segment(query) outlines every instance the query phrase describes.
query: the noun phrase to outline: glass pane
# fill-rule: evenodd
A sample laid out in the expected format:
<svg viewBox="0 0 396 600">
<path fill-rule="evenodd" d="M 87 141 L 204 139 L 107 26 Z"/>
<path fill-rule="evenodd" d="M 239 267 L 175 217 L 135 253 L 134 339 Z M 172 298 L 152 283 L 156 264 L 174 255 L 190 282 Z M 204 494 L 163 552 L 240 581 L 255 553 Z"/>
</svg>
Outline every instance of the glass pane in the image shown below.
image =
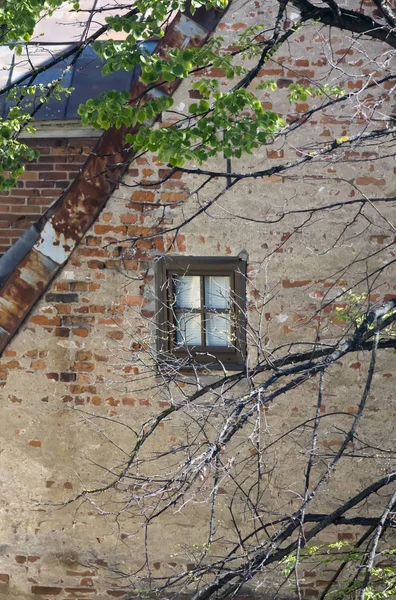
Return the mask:
<svg viewBox="0 0 396 600">
<path fill-rule="evenodd" d="M 231 344 L 231 323 L 229 314 L 224 314 L 206 313 L 205 317 L 206 335 L 206 346 L 214 346 L 229 347 Z"/>
<path fill-rule="evenodd" d="M 198 276 L 175 276 L 175 285 L 176 307 L 181 308 L 190 308 L 199 309 L 201 305 L 200 284 L 201 278 Z"/>
<path fill-rule="evenodd" d="M 201 315 L 192 313 L 180 313 L 176 315 L 176 344 L 182 346 L 201 346 Z"/>
<path fill-rule="evenodd" d="M 224 309 L 228 309 L 230 306 L 230 278 L 227 276 L 205 276 L 205 305 L 207 308 Z"/>
</svg>

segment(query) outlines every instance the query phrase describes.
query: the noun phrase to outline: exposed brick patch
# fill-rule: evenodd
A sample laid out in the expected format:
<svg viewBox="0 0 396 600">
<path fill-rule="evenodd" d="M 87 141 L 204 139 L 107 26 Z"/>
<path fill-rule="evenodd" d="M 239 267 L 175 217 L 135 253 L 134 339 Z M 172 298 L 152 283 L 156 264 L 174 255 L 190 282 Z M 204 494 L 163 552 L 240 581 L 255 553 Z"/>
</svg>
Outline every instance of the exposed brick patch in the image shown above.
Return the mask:
<svg viewBox="0 0 396 600">
<path fill-rule="evenodd" d="M 0 193 L 0 255 L 4 254 L 21 236 L 28 229 L 40 218 L 59 196 L 60 190 L 66 188 L 73 180 L 95 144 L 96 140 L 86 139 L 63 140 L 59 139 L 37 139 L 26 141 L 26 143 L 40 152 L 39 160 L 26 164 L 26 170 L 18 181 L 18 186 L 8 192 Z"/>
</svg>

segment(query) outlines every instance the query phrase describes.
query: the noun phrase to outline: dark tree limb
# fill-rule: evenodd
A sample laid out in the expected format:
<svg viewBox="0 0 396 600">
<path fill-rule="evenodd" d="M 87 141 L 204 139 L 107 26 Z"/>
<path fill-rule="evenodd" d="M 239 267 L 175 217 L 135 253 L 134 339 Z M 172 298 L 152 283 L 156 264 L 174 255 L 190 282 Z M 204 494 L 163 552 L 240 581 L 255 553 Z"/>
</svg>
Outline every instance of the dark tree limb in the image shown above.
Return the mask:
<svg viewBox="0 0 396 600">
<path fill-rule="evenodd" d="M 353 33 L 366 35 L 372 38 L 380 40 L 392 47 L 396 49 L 396 34 L 391 26 L 387 24 L 383 25 L 369 16 L 355 11 L 340 7 L 336 11 L 332 8 L 321 8 L 314 5 L 308 0 L 292 0 L 293 5 L 300 10 L 302 18 L 308 19 L 312 19 L 326 25 L 349 31 Z"/>
</svg>

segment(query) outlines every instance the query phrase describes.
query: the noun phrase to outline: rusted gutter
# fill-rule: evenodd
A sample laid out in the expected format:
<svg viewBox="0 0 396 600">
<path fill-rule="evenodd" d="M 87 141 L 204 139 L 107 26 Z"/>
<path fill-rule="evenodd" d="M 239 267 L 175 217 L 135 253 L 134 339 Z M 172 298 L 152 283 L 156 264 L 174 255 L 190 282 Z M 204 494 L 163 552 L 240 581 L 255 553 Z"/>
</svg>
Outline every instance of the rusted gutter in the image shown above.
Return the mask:
<svg viewBox="0 0 396 600">
<path fill-rule="evenodd" d="M 11 249 L 0 261 L 0 285 L 0 353 L 4 349 L 51 282 L 68 260 L 83 236 L 99 215 L 133 159 L 134 151 L 125 145 L 125 134 L 137 132 L 137 127 L 129 128 L 123 127 L 119 129 L 112 128 L 104 133 L 83 166 L 81 171 L 69 187 L 56 202 L 23 238 L 15 249 Z M 186 13 L 176 15 L 155 51 L 165 56 L 170 48 L 201 47 L 215 28 L 225 12 L 212 9 L 208 11 L 202 8 L 196 11 L 193 15 Z M 180 80 L 156 88 L 156 94 L 172 95 L 180 83 Z M 131 99 L 139 97 L 148 89 L 139 81 L 131 91 Z M 150 98 L 149 91 L 144 98 Z"/>
</svg>

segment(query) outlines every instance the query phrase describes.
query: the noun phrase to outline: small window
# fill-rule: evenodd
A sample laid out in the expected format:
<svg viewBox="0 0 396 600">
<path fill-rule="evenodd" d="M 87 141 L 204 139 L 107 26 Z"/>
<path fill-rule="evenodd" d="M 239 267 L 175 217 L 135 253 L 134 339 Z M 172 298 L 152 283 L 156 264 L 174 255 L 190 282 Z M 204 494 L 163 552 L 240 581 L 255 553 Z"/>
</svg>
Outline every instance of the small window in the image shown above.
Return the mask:
<svg viewBox="0 0 396 600">
<path fill-rule="evenodd" d="M 214 258 L 181 257 L 164 257 L 158 261 L 156 274 L 158 310 L 158 349 L 162 358 L 175 362 L 179 360 L 182 367 L 198 363 L 212 367 L 241 368 L 244 362 L 245 350 L 246 262 L 238 257 Z"/>
</svg>

